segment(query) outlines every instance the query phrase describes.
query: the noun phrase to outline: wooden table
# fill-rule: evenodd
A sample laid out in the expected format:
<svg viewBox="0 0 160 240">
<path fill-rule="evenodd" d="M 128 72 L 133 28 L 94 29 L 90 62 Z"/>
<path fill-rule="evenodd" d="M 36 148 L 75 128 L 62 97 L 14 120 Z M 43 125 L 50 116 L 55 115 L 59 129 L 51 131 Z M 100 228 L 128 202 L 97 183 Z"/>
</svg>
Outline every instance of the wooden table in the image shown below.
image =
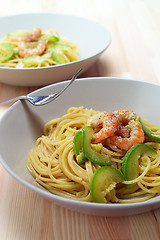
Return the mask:
<svg viewBox="0 0 160 240">
<path fill-rule="evenodd" d="M 0 0 L 0 16 L 18 13 L 47 11 L 48 12 L 56 12 L 74 14 L 95 20 L 105 26 L 111 32 L 112 38 L 112 42 L 108 50 L 104 52 L 100 58 L 82 77 L 106 76 L 132 78 L 139 80 L 157 83 L 160 81 L 160 0 L 60 0 L 30 0 L 24 1 L 16 0 L 8 0 L 4 1 Z M 52 202 L 47 200 L 28 189 L 23 186 L 11 177 L 1 165 L 0 167 L 0 239 L 5 240 L 38 240 L 44 240 L 48 239 L 59 240 L 126 240 L 134 239 L 139 240 L 143 239 L 147 240 L 156 240 L 160 239 L 160 209 L 139 215 L 122 217 L 101 217 L 82 214 L 57 206 Z M 0 101 L 20 95 L 29 93 L 39 87 L 23 87 L 0 84 Z M 2 116 L 9 106 L 0 106 L 0 116 Z"/>
</svg>

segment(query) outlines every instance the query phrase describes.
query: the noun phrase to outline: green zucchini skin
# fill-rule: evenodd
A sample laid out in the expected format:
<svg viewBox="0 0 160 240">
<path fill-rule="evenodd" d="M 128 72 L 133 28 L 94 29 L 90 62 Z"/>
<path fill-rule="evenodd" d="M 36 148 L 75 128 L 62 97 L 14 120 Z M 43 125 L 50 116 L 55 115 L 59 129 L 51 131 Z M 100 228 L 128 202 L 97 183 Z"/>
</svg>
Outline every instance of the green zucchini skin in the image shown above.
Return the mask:
<svg viewBox="0 0 160 240">
<path fill-rule="evenodd" d="M 93 129 L 89 126 L 84 126 L 82 130 L 82 149 L 84 154 L 87 159 L 94 163 L 101 165 L 111 165 L 110 157 L 107 155 L 97 152 L 96 151 L 92 149 L 91 145 L 91 141 L 93 137 L 94 133 Z"/>
<path fill-rule="evenodd" d="M 107 203 L 106 196 L 108 192 L 114 188 L 115 188 L 116 184 L 124 181 L 124 179 L 123 175 L 120 170 L 111 166 L 104 166 L 97 169 L 92 177 L 90 185 L 90 194 L 93 202 L 103 203 Z"/>
<path fill-rule="evenodd" d="M 1 63 L 9 61 L 14 55 L 15 53 L 14 49 L 10 44 L 6 43 L 1 43 L 0 46 L 0 61 Z"/>
<path fill-rule="evenodd" d="M 153 148 L 145 144 L 136 144 L 132 146 L 125 155 L 123 159 L 122 166 L 122 170 L 124 177 L 125 180 L 128 181 L 132 180 L 138 177 L 139 173 L 139 168 L 138 170 L 139 163 L 139 159 L 142 155 L 146 155 L 152 157 L 156 157 L 157 153 Z"/>
<path fill-rule="evenodd" d="M 154 132 L 149 129 L 150 128 L 146 126 L 144 122 L 143 124 L 143 121 L 140 116 L 139 119 L 138 119 L 141 124 L 143 130 L 146 135 L 147 136 L 154 141 L 160 143 L 160 135 L 155 132 Z"/>
</svg>

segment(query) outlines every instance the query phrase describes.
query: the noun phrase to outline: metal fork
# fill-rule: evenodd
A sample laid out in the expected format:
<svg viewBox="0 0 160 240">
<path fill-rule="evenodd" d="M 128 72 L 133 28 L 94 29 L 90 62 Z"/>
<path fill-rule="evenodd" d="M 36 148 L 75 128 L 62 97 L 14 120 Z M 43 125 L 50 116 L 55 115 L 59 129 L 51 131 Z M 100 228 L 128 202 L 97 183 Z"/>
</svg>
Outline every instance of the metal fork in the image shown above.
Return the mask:
<svg viewBox="0 0 160 240">
<path fill-rule="evenodd" d="M 8 103 L 13 101 L 22 100 L 26 100 L 30 102 L 32 104 L 36 106 L 41 106 L 46 104 L 52 101 L 62 94 L 73 82 L 78 76 L 80 73 L 82 69 L 80 69 L 72 78 L 65 87 L 58 92 L 54 94 L 42 96 L 32 96 L 28 95 L 20 96 L 10 99 L 6 100 L 7 101 L 0 102 L 0 104 L 3 104 Z"/>
</svg>

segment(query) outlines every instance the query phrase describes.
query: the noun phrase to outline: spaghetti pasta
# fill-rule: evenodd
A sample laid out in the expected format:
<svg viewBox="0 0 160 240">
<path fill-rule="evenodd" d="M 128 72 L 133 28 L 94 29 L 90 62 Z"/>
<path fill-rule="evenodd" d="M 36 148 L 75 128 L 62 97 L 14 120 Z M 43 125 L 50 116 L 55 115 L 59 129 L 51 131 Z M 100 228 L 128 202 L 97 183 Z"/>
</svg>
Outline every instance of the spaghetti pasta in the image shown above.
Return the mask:
<svg viewBox="0 0 160 240">
<path fill-rule="evenodd" d="M 52 120 L 45 125 L 44 130 L 44 135 L 43 135 L 37 139 L 34 149 L 30 151 L 26 164 L 27 169 L 39 184 L 52 193 L 60 196 L 75 200 L 93 202 L 90 193 L 90 183 L 93 175 L 97 169 L 101 167 L 99 164 L 96 164 L 88 160 L 80 164 L 77 163 L 73 148 L 73 141 L 75 134 L 88 124 L 89 120 L 98 114 L 99 112 L 92 109 L 86 109 L 82 107 L 71 107 L 66 114 L 59 118 Z M 160 194 L 160 144 L 150 140 L 145 135 L 144 143 L 156 150 L 157 154 L 155 158 L 150 157 L 146 155 L 139 157 L 139 175 L 135 179 L 128 181 L 124 181 L 118 184 L 105 196 L 108 203 L 132 203 L 145 201 L 155 196 Z M 126 151 L 113 146 L 110 143 L 106 144 L 100 143 L 98 144 L 92 144 L 92 148 L 110 156 L 112 166 L 120 170 L 121 170 L 123 158 L 126 153 Z M 127 187 L 128 184 L 132 184 L 132 187 Z"/>
<path fill-rule="evenodd" d="M 19 68 L 44 67 L 61 64 L 67 63 L 79 60 L 79 56 L 78 54 L 79 50 L 77 44 L 73 43 L 66 39 L 59 36 L 59 35 L 55 30 L 51 29 L 45 30 L 43 31 L 39 28 L 34 28 L 32 33 L 27 31 L 21 30 L 16 31 L 18 32 L 10 33 L 3 38 L 0 42 L 0 67 Z M 38 58 L 30 57 L 32 56 L 38 56 Z M 10 53 L 7 52 L 10 51 Z"/>
</svg>

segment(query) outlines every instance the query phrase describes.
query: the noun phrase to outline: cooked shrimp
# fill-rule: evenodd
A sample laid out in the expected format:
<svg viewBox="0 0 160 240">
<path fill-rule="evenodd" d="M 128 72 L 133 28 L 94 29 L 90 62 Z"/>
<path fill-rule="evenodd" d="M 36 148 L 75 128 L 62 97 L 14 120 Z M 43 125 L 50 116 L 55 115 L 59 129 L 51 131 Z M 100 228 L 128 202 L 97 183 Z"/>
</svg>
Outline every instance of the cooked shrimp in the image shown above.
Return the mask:
<svg viewBox="0 0 160 240">
<path fill-rule="evenodd" d="M 123 126 L 119 124 L 118 129 L 118 130 L 114 133 L 122 137 L 129 137 L 130 133 L 130 128 L 129 130 L 128 126 Z"/>
<path fill-rule="evenodd" d="M 107 112 L 100 113 L 91 118 L 88 123 L 92 126 L 91 127 L 99 129 L 101 127 L 100 131 L 97 132 L 92 140 L 92 143 L 99 143 L 105 140 L 106 140 L 106 142 L 119 148 L 126 151 L 130 149 L 134 144 L 143 143 L 144 141 L 144 133 L 142 129 L 141 125 L 137 120 L 137 116 L 135 112 L 131 111 L 123 110 L 118 110 L 120 111 L 115 111 L 111 113 L 105 113 Z"/>
<path fill-rule="evenodd" d="M 90 118 L 89 119 L 87 123 L 87 125 L 89 125 L 93 128 L 97 128 L 102 127 L 103 123 L 103 119 L 102 121 L 103 117 L 102 118 L 103 114 L 106 114 L 103 112 L 99 112 L 101 113 L 98 113 Z"/>
<path fill-rule="evenodd" d="M 33 31 L 34 32 L 24 37 L 18 37 L 10 36 L 10 40 L 12 41 L 23 42 L 33 42 L 38 38 L 40 38 L 42 34 L 42 30 L 39 28 L 34 28 Z"/>
<path fill-rule="evenodd" d="M 128 124 L 128 122 L 132 120 L 136 120 L 137 116 L 135 112 L 126 110 L 119 110 L 117 111 L 112 112 L 114 113 L 114 114 L 118 119 L 120 123 L 120 124 L 124 125 Z"/>
<path fill-rule="evenodd" d="M 140 144 L 144 142 L 144 133 L 141 126 L 140 122 L 132 120 L 131 120 L 128 125 L 128 126 L 130 129 L 130 135 L 129 137 L 125 137 L 119 136 L 115 134 L 107 139 L 106 142 L 116 146 L 121 149 L 124 150 L 128 151 L 134 144 Z"/>
<path fill-rule="evenodd" d="M 132 120 L 136 120 L 137 116 L 135 112 L 126 110 L 118 110 L 113 112 L 117 118 L 119 122 L 118 131 L 117 129 L 116 134 L 121 136 L 122 137 L 129 137 L 130 132 L 130 128 L 128 128 L 127 124 Z"/>
<path fill-rule="evenodd" d="M 40 41 L 37 43 L 37 47 L 35 48 L 28 48 L 24 45 L 20 46 L 18 50 L 20 57 L 23 58 L 25 57 L 37 55 L 38 56 L 43 55 L 41 54 L 45 51 L 46 47 L 46 42 L 44 41 Z"/>
<path fill-rule="evenodd" d="M 91 122 L 91 126 L 96 126 L 96 124 L 99 128 L 102 124 L 102 127 L 100 131 L 96 133 L 93 139 L 92 138 L 92 143 L 99 143 L 106 139 L 107 138 L 113 135 L 116 130 L 117 130 L 118 126 L 118 121 L 114 114 L 113 113 L 109 113 L 103 112 L 100 116 L 100 113 L 97 117 L 97 123 L 93 122 Z"/>
</svg>

